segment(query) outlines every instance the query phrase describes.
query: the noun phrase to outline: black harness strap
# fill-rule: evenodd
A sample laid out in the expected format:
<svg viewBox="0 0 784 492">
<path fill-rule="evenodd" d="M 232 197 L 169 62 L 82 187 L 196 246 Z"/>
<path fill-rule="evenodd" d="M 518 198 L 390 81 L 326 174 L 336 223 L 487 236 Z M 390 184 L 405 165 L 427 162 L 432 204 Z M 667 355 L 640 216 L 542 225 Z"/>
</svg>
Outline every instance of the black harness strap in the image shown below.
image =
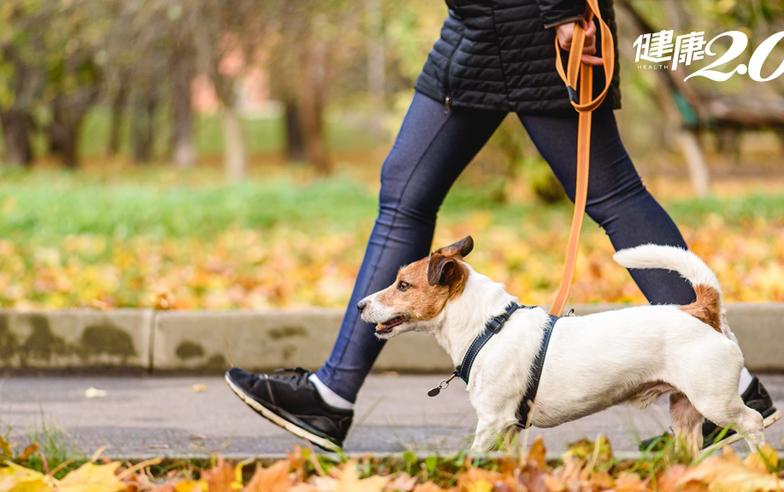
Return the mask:
<svg viewBox="0 0 784 492">
<path fill-rule="evenodd" d="M 505 309 L 504 313 L 495 316 L 486 322 L 485 327 L 481 334 L 474 339 L 463 358 L 462 363 L 455 368 L 455 375 L 468 384 L 470 372 L 475 359 L 480 351 L 489 340 L 496 334 L 500 332 L 504 325 L 516 310 L 527 307 L 512 301 Z"/>
<path fill-rule="evenodd" d="M 551 337 L 555 324 L 560 317 L 553 315 L 549 315 L 548 322 L 544 329 L 542 340 L 540 344 L 539 350 L 531 368 L 531 377 L 524 396 L 520 404 L 517 416 L 519 428 L 526 428 L 530 426 L 529 417 L 529 413 L 535 401 L 540 381 L 545 358 Z"/>
<path fill-rule="evenodd" d="M 511 302 L 505 309 L 504 313 L 495 316 L 488 320 L 483 331 L 472 342 L 463 358 L 461 364 L 457 366 L 451 375 L 434 388 L 428 391 L 428 396 L 433 397 L 437 396 L 441 390 L 446 388 L 451 380 L 458 377 L 468 384 L 471 369 L 476 357 L 487 342 L 502 329 L 513 313 L 519 309 L 534 307 Z M 544 328 L 539 350 L 533 362 L 531 369 L 531 377 L 525 393 L 520 403 L 517 415 L 518 419 L 517 426 L 523 428 L 528 427 L 528 419 L 529 411 L 535 400 L 540 380 L 546 354 L 555 324 L 559 317 L 550 314 L 548 320 Z"/>
</svg>

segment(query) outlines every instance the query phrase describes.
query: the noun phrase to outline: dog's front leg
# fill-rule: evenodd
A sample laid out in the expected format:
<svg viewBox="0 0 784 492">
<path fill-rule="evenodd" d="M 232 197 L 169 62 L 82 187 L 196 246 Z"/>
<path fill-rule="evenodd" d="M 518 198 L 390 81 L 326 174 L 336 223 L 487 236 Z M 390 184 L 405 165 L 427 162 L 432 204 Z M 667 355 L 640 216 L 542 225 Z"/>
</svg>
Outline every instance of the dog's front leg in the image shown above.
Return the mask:
<svg viewBox="0 0 784 492">
<path fill-rule="evenodd" d="M 470 451 L 475 454 L 480 453 L 484 453 L 492 450 L 498 443 L 501 435 L 506 427 L 505 423 L 497 419 L 483 418 L 480 416 L 477 425 L 473 442 Z"/>
</svg>

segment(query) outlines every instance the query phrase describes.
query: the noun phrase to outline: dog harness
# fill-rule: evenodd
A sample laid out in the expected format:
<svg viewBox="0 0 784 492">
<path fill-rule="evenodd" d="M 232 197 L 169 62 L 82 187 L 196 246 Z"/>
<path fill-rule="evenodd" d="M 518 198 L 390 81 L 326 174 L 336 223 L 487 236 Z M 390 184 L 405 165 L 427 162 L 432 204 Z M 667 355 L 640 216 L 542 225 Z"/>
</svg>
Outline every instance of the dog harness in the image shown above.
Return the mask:
<svg viewBox="0 0 784 492">
<path fill-rule="evenodd" d="M 491 318 L 487 321 L 481 333 L 473 340 L 461 362 L 449 377 L 445 379 L 436 387 L 427 392 L 429 397 L 436 397 L 456 376 L 468 384 L 471 368 L 478 354 L 488 341 L 500 331 L 515 311 L 522 308 L 531 309 L 535 307 L 522 305 L 516 302 L 511 302 L 502 313 Z M 530 378 L 524 395 L 520 403 L 517 414 L 517 427 L 526 428 L 530 425 L 529 418 L 529 411 L 533 407 L 539 384 L 546 354 L 555 324 L 559 317 L 549 313 L 548 320 L 543 331 L 543 335 L 538 352 L 532 364 Z"/>
</svg>

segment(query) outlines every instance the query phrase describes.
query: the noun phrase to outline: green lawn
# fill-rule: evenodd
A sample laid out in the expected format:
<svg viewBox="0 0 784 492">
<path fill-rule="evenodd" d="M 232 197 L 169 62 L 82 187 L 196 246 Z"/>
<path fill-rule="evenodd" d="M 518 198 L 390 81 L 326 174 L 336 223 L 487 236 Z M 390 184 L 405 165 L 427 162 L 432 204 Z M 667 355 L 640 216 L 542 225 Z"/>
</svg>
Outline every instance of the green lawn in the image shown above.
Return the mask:
<svg viewBox="0 0 784 492">
<path fill-rule="evenodd" d="M 371 222 L 376 212 L 376 191 L 368 186 L 344 176 L 300 182 L 294 178 L 277 176 L 267 180 L 255 179 L 239 185 L 210 184 L 221 180 L 218 171 L 200 171 L 182 174 L 159 167 L 127 170 L 120 173 L 103 172 L 78 174 L 54 171 L 23 172 L 6 170 L 0 174 L 0 202 L 3 212 L 0 233 L 4 238 L 33 239 L 58 239 L 70 234 L 95 234 L 110 237 L 149 235 L 161 237 L 206 237 L 231 227 L 261 229 L 277 226 L 343 231 Z M 445 222 L 453 222 L 479 211 L 491 212 L 493 223 L 512 225 L 524 222 L 544 225 L 556 216 L 565 217 L 570 212 L 570 205 L 543 205 L 536 203 L 498 203 L 494 187 L 459 184 L 448 197 L 440 215 Z M 730 225 L 746 220 L 781 220 L 784 207 L 784 194 L 761 194 L 752 192 L 732 198 L 710 198 L 667 201 L 665 206 L 679 223 L 696 226 L 709 214 L 718 214 Z"/>
</svg>

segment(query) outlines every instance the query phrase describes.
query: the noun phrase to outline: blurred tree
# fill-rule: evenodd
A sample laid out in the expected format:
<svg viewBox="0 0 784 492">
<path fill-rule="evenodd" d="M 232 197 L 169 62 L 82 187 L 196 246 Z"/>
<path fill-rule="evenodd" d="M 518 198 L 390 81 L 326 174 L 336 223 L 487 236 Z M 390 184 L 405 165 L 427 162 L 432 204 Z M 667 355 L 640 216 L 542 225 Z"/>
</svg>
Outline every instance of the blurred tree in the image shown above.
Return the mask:
<svg viewBox="0 0 784 492">
<path fill-rule="evenodd" d="M 108 27 L 107 17 L 103 13 L 102 4 L 88 6 L 86 0 L 58 1 L 32 0 L 8 0 L 0 5 L 0 54 L 0 123 L 2 121 L 7 162 L 15 164 L 31 164 L 33 157 L 31 143 L 32 133 L 39 128 L 45 133 L 50 151 L 69 167 L 74 167 L 79 163 L 78 148 L 79 134 L 84 117 L 98 97 L 101 71 L 95 56 Z"/>
<path fill-rule="evenodd" d="M 3 132 L 4 154 L 4 162 L 13 165 L 30 165 L 34 159 L 31 139 L 35 126 L 33 115 L 38 108 L 45 80 L 45 73 L 40 63 L 45 51 L 41 38 L 27 34 L 46 24 L 46 18 L 36 13 L 41 2 L 10 0 L 0 4 L 0 122 Z"/>
<path fill-rule="evenodd" d="M 187 17 L 191 22 L 198 70 L 207 75 L 222 106 L 225 168 L 228 179 L 233 182 L 242 180 L 246 173 L 247 163 L 246 148 L 239 111 L 237 88 L 238 81 L 257 63 L 269 23 L 276 19 L 283 0 L 266 0 L 262 9 L 255 0 L 235 0 L 231 2 L 220 0 L 193 0 L 186 3 Z"/>
</svg>

